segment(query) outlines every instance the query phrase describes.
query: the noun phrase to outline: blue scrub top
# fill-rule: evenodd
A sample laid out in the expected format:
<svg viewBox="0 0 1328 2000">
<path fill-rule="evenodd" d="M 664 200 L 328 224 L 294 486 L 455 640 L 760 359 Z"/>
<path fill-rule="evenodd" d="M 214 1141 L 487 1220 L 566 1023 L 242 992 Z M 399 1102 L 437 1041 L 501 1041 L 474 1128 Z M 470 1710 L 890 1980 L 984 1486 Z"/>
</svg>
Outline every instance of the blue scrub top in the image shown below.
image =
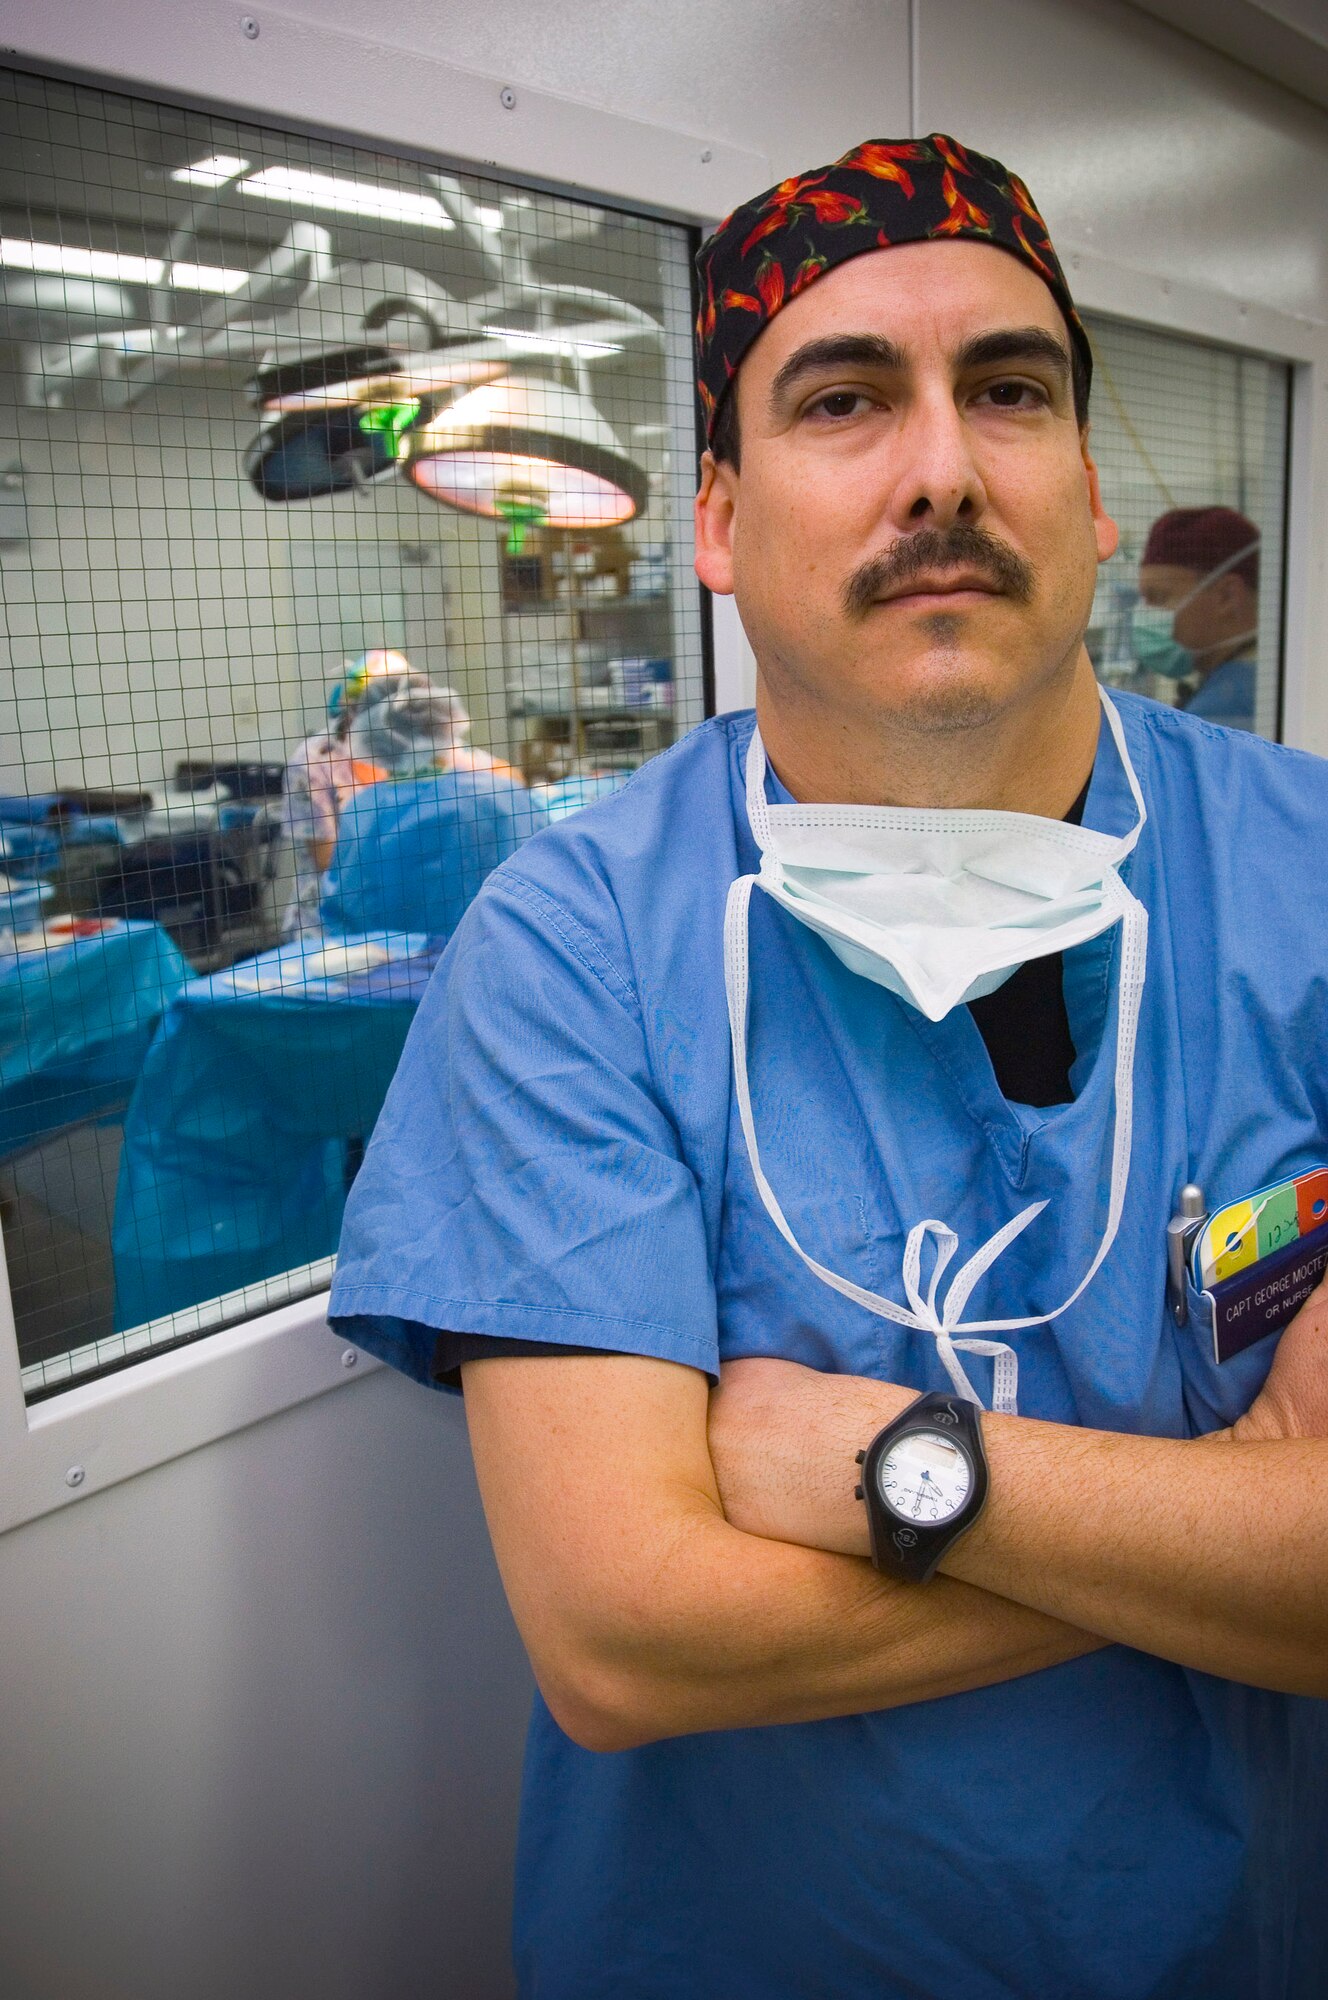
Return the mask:
<svg viewBox="0 0 1328 2000">
<path fill-rule="evenodd" d="M 523 788 L 498 771 L 447 772 L 416 779 L 380 782 L 357 789 L 341 812 L 336 849 L 321 904 L 324 922 L 346 932 L 395 930 L 448 938 L 488 873 L 548 822 L 548 815 Z"/>
<path fill-rule="evenodd" d="M 994 1687 L 858 1717 L 681 1738 L 606 1756 L 576 1748 L 537 1699 L 530 1736 L 518 1871 L 516 1946 L 523 1993 L 539 2000 L 799 2000 L 824 1994 L 852 2000 L 1313 2000 L 1328 1961 L 1328 1705 L 1251 1690 L 1119 1647 Z M 724 897 L 734 876 L 758 864 L 742 801 L 751 715 L 718 718 L 645 767 L 623 792 L 542 834 L 488 881 L 434 975 L 349 1204 L 331 1310 L 339 1331 L 425 1382 L 438 1328 L 665 1357 L 713 1373 L 723 1358 L 762 1353 L 928 1389 L 947 1385 L 930 1338 L 875 1318 L 821 1285 L 778 1236 L 755 1191 L 733 1100 L 722 961 Z M 1328 763 L 1134 698 L 1116 697 L 1150 818 L 1122 872 L 1151 915 L 1129 1187 L 1116 1244 L 1083 1297 L 1055 1323 L 1016 1333 L 1021 1412 L 1066 1423 L 1182 1438 L 1232 1421 L 1267 1373 L 1271 1340 L 1219 1368 L 1197 1323 L 1177 1329 L 1165 1306 L 1165 1226 L 1185 1181 L 1199 1181 L 1213 1207 L 1328 1159 L 1328 961 L 1321 897 L 1305 893 L 1328 828 Z M 899 1299 L 904 1236 L 922 1216 L 949 1221 L 965 1255 L 1034 1198 L 1049 1206 L 987 1273 L 968 1304 L 971 1318 L 1019 1317 L 1056 1307 L 1080 1280 L 1101 1235 L 1108 1190 L 1119 929 L 1065 956 L 1075 1101 L 1038 1110 L 1006 1102 L 968 1009 L 935 1024 L 843 965 L 820 940 L 758 893 L 751 908 L 751 1084 L 764 1165 L 801 1244 L 840 1273 Z M 1104 729 L 1083 823 L 1123 833 L 1134 814 L 1117 753 Z"/>
<path fill-rule="evenodd" d="M 1204 679 L 1186 707 L 1186 712 L 1216 725 L 1252 731 L 1255 725 L 1256 669 L 1254 662 L 1248 659 L 1237 659 L 1223 663 Z"/>
</svg>

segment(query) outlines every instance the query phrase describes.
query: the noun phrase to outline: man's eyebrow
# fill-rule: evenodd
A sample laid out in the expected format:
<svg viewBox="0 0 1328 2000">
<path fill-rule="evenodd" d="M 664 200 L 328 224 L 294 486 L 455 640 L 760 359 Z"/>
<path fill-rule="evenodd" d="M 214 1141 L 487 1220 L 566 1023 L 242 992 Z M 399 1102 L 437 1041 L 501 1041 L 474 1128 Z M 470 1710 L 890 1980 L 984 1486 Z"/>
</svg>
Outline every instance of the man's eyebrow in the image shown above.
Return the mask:
<svg viewBox="0 0 1328 2000">
<path fill-rule="evenodd" d="M 777 412 L 793 388 L 806 376 L 832 368 L 849 367 L 899 371 L 907 364 L 904 350 L 885 337 L 871 334 L 843 334 L 810 341 L 794 352 L 777 373 L 769 393 L 771 412 Z"/>
<path fill-rule="evenodd" d="M 1002 329 L 979 335 L 964 343 L 955 354 L 955 366 L 962 371 L 993 364 L 1034 361 L 1051 364 L 1061 378 L 1069 378 L 1071 363 L 1067 348 L 1053 333 L 1043 327 L 1035 326 Z"/>
<path fill-rule="evenodd" d="M 771 414 L 778 414 L 792 391 L 808 376 L 843 367 L 901 372 L 908 366 L 905 349 L 884 336 L 864 333 L 828 336 L 809 342 L 794 352 L 777 373 L 768 395 Z M 1045 327 L 1000 328 L 974 337 L 961 345 L 953 360 L 960 371 L 1001 363 L 1032 362 L 1048 363 L 1063 380 L 1069 377 L 1071 365 L 1067 346 Z"/>
</svg>

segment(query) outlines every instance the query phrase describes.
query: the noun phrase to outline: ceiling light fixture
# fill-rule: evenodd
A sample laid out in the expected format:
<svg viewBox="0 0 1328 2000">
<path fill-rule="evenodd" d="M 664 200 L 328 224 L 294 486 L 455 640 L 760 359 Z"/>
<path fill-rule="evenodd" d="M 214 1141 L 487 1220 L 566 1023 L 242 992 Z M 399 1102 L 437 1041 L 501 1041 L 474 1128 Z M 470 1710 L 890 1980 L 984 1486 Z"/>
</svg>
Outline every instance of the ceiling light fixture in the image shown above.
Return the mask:
<svg viewBox="0 0 1328 2000">
<path fill-rule="evenodd" d="M 242 193 L 292 206 L 304 206 L 445 230 L 456 227 L 435 196 L 394 187 L 361 182 L 345 177 L 287 167 L 269 167 L 239 183 Z"/>
<path fill-rule="evenodd" d="M 249 281 L 248 271 L 213 266 L 177 262 L 170 267 L 169 283 L 174 289 L 226 294 L 234 293 Z"/>
<path fill-rule="evenodd" d="M 154 285 L 160 282 L 164 268 L 163 260 L 19 239 L 0 238 L 0 265 L 35 272 Z"/>
<path fill-rule="evenodd" d="M 513 352 L 527 351 L 554 352 L 564 355 L 607 355 L 623 352 L 620 344 L 588 339 L 581 339 L 565 334 L 509 328 L 487 323 L 481 328 L 484 334 L 503 341 Z"/>
<path fill-rule="evenodd" d="M 513 518 L 515 508 L 527 524 L 537 521 L 554 529 L 581 530 L 620 525 L 645 509 L 649 488 L 644 472 L 627 456 L 609 426 L 586 396 L 540 379 L 510 375 L 501 381 L 471 391 L 403 436 L 401 457 L 407 478 L 430 497 L 464 511 L 499 520 Z"/>
<path fill-rule="evenodd" d="M 248 169 L 250 162 L 237 156 L 215 154 L 172 171 L 170 178 L 179 183 L 215 188 L 223 185 Z"/>
</svg>

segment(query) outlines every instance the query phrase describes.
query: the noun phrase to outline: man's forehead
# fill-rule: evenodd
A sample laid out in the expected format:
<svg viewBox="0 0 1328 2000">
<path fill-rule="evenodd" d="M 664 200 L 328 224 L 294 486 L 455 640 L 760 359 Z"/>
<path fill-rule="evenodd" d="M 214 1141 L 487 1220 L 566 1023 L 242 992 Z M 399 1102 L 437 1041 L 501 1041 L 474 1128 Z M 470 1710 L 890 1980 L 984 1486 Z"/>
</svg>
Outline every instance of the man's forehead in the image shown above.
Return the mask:
<svg viewBox="0 0 1328 2000">
<path fill-rule="evenodd" d="M 754 342 L 739 371 L 770 378 L 807 343 L 845 333 L 871 333 L 913 352 L 922 344 L 954 352 L 977 335 L 1012 327 L 1038 326 L 1055 335 L 1068 352 L 1068 334 L 1063 316 L 1049 289 L 1011 255 L 996 246 L 962 242 L 906 244 L 866 253 L 830 271 L 786 306 Z"/>
<path fill-rule="evenodd" d="M 927 268 L 944 272 L 950 255 L 1004 256 L 1045 288 L 1060 313 L 1085 390 L 1092 377 L 1092 352 L 1041 215 L 1023 181 L 999 162 L 938 131 L 923 139 L 866 141 L 829 165 L 787 179 L 735 209 L 698 250 L 697 381 L 709 439 L 713 441 L 734 378 L 773 325 L 809 295 L 818 295 L 840 269 L 881 252 L 894 259 L 928 258 Z M 1040 299 L 1024 323 L 1043 321 L 1048 305 Z M 1007 290 L 1012 279 L 1006 272 L 996 281 Z"/>
</svg>

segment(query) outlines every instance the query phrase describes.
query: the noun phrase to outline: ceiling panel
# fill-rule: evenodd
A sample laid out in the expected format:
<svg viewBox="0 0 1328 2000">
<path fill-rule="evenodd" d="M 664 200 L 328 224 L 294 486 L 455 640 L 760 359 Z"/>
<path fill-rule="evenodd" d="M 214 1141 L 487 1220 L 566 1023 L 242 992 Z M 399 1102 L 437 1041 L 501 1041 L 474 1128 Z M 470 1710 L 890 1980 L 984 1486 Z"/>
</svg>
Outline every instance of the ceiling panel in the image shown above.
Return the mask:
<svg viewBox="0 0 1328 2000">
<path fill-rule="evenodd" d="M 1328 0 L 1135 0 L 1142 10 L 1168 23 L 1328 110 Z"/>
</svg>

